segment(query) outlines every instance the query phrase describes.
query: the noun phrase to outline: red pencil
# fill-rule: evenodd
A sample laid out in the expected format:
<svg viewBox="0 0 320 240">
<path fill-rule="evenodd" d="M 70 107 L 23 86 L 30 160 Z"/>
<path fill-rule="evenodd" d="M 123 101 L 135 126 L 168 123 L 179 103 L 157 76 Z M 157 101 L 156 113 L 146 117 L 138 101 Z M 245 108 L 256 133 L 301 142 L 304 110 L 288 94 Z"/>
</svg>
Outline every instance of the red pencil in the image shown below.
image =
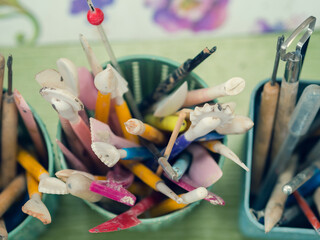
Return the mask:
<svg viewBox="0 0 320 240">
<path fill-rule="evenodd" d="M 294 191 L 294 193 L 293 193 L 300 207 L 304 213 L 310 223 L 313 227 L 315 229 L 316 233 L 320 235 L 320 223 L 315 215 L 311 209 L 309 205 L 304 198 L 300 194 L 298 191 Z"/>
</svg>

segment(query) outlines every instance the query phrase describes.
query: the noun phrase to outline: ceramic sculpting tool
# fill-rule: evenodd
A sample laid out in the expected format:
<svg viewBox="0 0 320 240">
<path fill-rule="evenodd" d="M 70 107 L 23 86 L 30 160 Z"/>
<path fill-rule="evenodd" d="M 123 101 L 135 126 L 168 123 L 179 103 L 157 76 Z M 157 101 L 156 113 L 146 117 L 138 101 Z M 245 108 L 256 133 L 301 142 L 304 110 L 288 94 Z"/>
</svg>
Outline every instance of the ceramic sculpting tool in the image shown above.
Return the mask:
<svg viewBox="0 0 320 240">
<path fill-rule="evenodd" d="M 195 141 L 200 142 L 204 142 L 218 140 L 222 140 L 225 136 L 218 133 L 214 131 L 212 131 L 205 135 L 197 138 L 196 137 Z"/>
<path fill-rule="evenodd" d="M 203 61 L 213 53 L 216 51 L 216 46 L 211 49 L 206 48 L 200 52 L 197 56 L 192 59 L 187 60 L 170 74 L 168 76 L 165 80 L 161 82 L 151 94 L 143 100 L 139 107 L 141 108 L 139 109 L 146 109 L 154 103 L 160 100 L 163 96 L 167 94 L 185 77 L 196 67 Z"/>
<path fill-rule="evenodd" d="M 245 80 L 239 77 L 234 77 L 223 83 L 217 86 L 216 86 L 209 88 L 203 88 L 195 90 L 189 91 L 185 100 L 182 106 L 184 107 L 188 107 L 198 105 L 202 103 L 209 102 L 217 98 L 227 96 L 233 96 L 238 94 L 242 92 L 245 87 Z"/>
<path fill-rule="evenodd" d="M 267 203 L 265 210 L 264 224 L 265 228 L 265 233 L 268 233 L 277 223 L 280 220 L 283 213 L 285 207 L 285 203 L 287 199 L 287 195 L 282 192 L 282 187 L 284 183 L 291 179 L 295 171 L 297 165 L 298 157 L 297 155 L 293 155 L 290 161 L 289 165 L 284 172 L 279 175 L 279 178 L 277 182 Z"/>
<path fill-rule="evenodd" d="M 107 179 L 103 180 L 93 181 L 90 185 L 90 191 L 91 191 L 108 198 L 119 202 L 129 206 L 133 206 L 136 201 L 136 197 L 130 192 L 127 189 L 132 183 L 134 179 L 134 175 L 130 172 L 123 169 L 118 164 L 114 170 L 115 171 L 109 171 L 107 175 Z"/>
<path fill-rule="evenodd" d="M 95 108 L 95 118 L 100 121 L 107 123 L 108 123 L 109 119 L 109 118 L 111 95 L 110 91 L 101 91 L 101 89 L 100 88 L 97 94 Z M 93 74 L 95 78 L 99 73 L 101 73 L 103 70 L 102 66 L 99 63 L 88 42 L 85 37 L 81 34 L 80 35 L 80 41 L 85 53 L 90 66 Z M 105 76 L 104 73 L 103 76 Z"/>
<path fill-rule="evenodd" d="M 97 202 L 99 201 L 104 197 L 100 195 L 91 191 L 90 190 L 90 186 L 93 180 L 84 174 L 75 172 L 76 173 L 71 174 L 66 180 L 66 184 L 69 195 L 70 194 L 77 197 L 85 200 L 89 202 Z"/>
<path fill-rule="evenodd" d="M 38 187 L 39 183 L 38 182 L 31 174 L 27 172 L 26 174 L 28 191 L 29 197 L 30 198 L 22 207 L 22 211 L 27 214 L 34 217 L 39 219 L 43 224 L 47 224 L 51 223 L 51 216 L 46 206 L 41 200 L 41 198 L 42 194 L 38 191 Z"/>
<path fill-rule="evenodd" d="M 177 181 L 181 179 L 181 178 L 187 170 L 190 164 L 192 159 L 192 155 L 188 152 L 182 152 L 177 158 L 177 159 L 173 165 L 172 166 L 173 170 L 177 173 L 177 178 L 176 176 Z"/>
<path fill-rule="evenodd" d="M 137 218 L 137 217 L 152 207 L 160 201 L 160 196 L 155 193 L 154 193 L 149 196 L 143 199 L 134 206 L 125 212 L 108 221 L 97 226 L 89 230 L 90 234 L 91 233 L 112 232 L 127 229 L 136 226 L 142 222 Z"/>
<path fill-rule="evenodd" d="M 179 195 L 184 201 L 180 204 L 176 202 L 171 199 L 166 199 L 161 202 L 155 206 L 151 209 L 150 210 L 150 214 L 152 217 L 156 217 L 161 216 L 166 214 L 183 208 L 190 204 L 201 200 L 205 198 L 208 194 L 208 193 L 207 189 L 203 187 L 200 187 L 184 194 Z"/>
<path fill-rule="evenodd" d="M 215 153 L 219 153 L 219 154 L 228 158 L 237 164 L 244 169 L 244 170 L 249 171 L 249 169 L 239 158 L 233 151 L 223 144 L 218 140 L 214 140 L 210 141 L 200 142 L 202 143 L 200 144 L 210 151 Z"/>
<path fill-rule="evenodd" d="M 312 226 L 315 230 L 318 235 L 320 235 L 320 223 L 319 221 L 313 212 L 306 200 L 300 195 L 298 191 L 296 191 L 293 193 L 297 201 L 303 212 Z"/>
<path fill-rule="evenodd" d="M 89 128 L 83 120 L 78 114 L 79 111 L 84 109 L 82 102 L 75 96 L 68 92 L 62 89 L 50 88 L 45 87 L 40 90 L 41 96 L 45 98 L 52 106 L 56 110 L 58 114 L 69 121 L 75 133 L 81 142 L 88 153 L 92 161 L 92 164 L 94 164 L 94 168 L 91 168 L 99 174 L 105 174 L 107 171 L 107 167 L 98 159 L 94 153 L 91 148 L 91 134 Z"/>
<path fill-rule="evenodd" d="M 14 97 L 15 103 L 22 119 L 34 144 L 34 146 L 42 161 L 46 160 L 47 158 L 47 153 L 45 145 L 38 126 L 35 120 L 32 112 L 29 106 L 23 97 L 17 89 L 15 89 L 13 93 Z"/>
<path fill-rule="evenodd" d="M 2 106 L 2 102 L 3 90 L 4 72 L 5 74 L 5 60 L 4 56 L 0 53 L 0 106 Z"/>
<path fill-rule="evenodd" d="M 260 184 L 269 150 L 272 133 L 277 106 L 280 88 L 278 83 L 276 81 L 276 77 L 279 64 L 280 56 L 280 49 L 282 44 L 284 40 L 284 36 L 280 36 L 282 37 L 278 37 L 275 60 L 271 80 L 264 84 L 263 89 L 261 94 L 261 98 L 260 109 L 258 115 L 258 120 L 256 126 L 255 132 L 252 162 L 253 163 L 252 172 L 251 190 L 253 193 L 257 193 Z"/>
<path fill-rule="evenodd" d="M 190 113 L 190 117 L 191 125 L 187 131 L 179 136 L 175 142 L 169 159 L 173 158 L 176 156 L 192 143 L 196 139 L 205 135 L 214 130 L 220 125 L 224 125 L 231 121 L 233 117 L 233 114 L 227 105 L 224 109 L 219 103 L 211 105 L 206 103 L 203 107 L 196 107 L 194 111 Z"/>
<path fill-rule="evenodd" d="M 26 188 L 26 182 L 24 174 L 19 174 L 8 184 L 6 186 L 2 191 L 0 194 L 0 217 L 1 219 L 3 215 L 10 207 L 24 192 Z"/>
<path fill-rule="evenodd" d="M 285 138 L 287 133 L 286 128 L 296 103 L 297 94 L 299 83 L 299 78 L 307 47 L 308 45 L 309 39 L 313 31 L 315 26 L 316 18 L 311 16 L 301 23 L 288 38 L 282 43 L 280 51 L 281 60 L 286 61 L 285 73 L 281 83 L 280 93 L 277 111 L 276 113 L 274 130 L 272 143 L 271 146 L 271 160 L 273 161 L 277 154 L 281 145 Z M 298 42 L 296 46 L 296 51 L 292 52 L 286 53 L 287 48 L 289 47 L 296 37 L 300 35 L 306 28 L 306 31 Z"/>
<path fill-rule="evenodd" d="M 4 93 L 3 98 L 2 106 L 1 139 L 1 153 L 0 182 L 4 188 L 6 186 L 15 178 L 17 170 L 16 156 L 17 152 L 18 130 L 18 117 L 17 108 L 14 102 L 14 98 L 12 90 L 12 56 L 10 55 L 7 60 L 8 76 L 8 87 L 7 92 Z"/>
<path fill-rule="evenodd" d="M 150 159 L 154 158 L 153 157 L 153 156 L 146 148 L 142 147 L 124 148 L 118 149 L 112 145 L 105 142 L 94 142 L 90 145 L 93 151 L 100 160 L 109 167 L 113 167 L 120 159 L 125 160 L 135 160 L 142 161 Z"/>
<path fill-rule="evenodd" d="M 106 69 L 98 74 L 95 78 L 94 82 L 97 89 L 104 94 L 111 93 L 111 98 L 116 100 L 115 108 L 119 121 L 122 131 L 126 139 L 134 142 L 139 143 L 138 137 L 129 133 L 126 131 L 124 123 L 128 120 L 132 118 L 132 116 L 126 102 L 123 97 L 123 94 L 127 92 L 128 90 L 127 86 L 128 84 L 126 80 L 109 64 L 108 64 Z"/>
<path fill-rule="evenodd" d="M 222 135 L 241 134 L 245 133 L 253 127 L 254 125 L 253 121 L 248 117 L 247 116 L 235 115 L 231 121 L 222 125 L 219 126 L 214 130 L 218 133 Z"/>
<path fill-rule="evenodd" d="M 154 109 L 153 114 L 154 116 L 159 117 L 164 117 L 172 114 L 178 111 L 182 106 L 187 96 L 188 90 L 188 83 L 184 82 L 178 89 L 166 97 L 154 104 L 155 105 L 150 108 Z"/>
<path fill-rule="evenodd" d="M 320 86 L 313 84 L 306 86 L 292 114 L 291 118 L 287 127 L 287 136 L 283 142 L 279 151 L 277 155 L 267 173 L 261 185 L 257 198 L 254 203 L 255 209 L 259 209 L 263 207 L 269 197 L 271 192 L 278 177 L 281 172 L 286 168 L 291 156 L 301 137 L 306 134 L 312 123 L 320 107 Z"/>
<path fill-rule="evenodd" d="M 316 174 L 320 172 L 320 161 L 316 161 L 308 167 L 303 170 L 296 175 L 291 179 L 290 179 L 284 184 L 282 189 L 283 193 L 287 194 L 288 195 L 292 194 L 295 191 L 312 177 Z"/>
<path fill-rule="evenodd" d="M 0 239 L 3 240 L 8 240 L 8 233 L 6 228 L 5 223 L 3 219 L 4 218 L 0 218 Z"/>
<path fill-rule="evenodd" d="M 207 151 L 207 150 L 200 145 L 196 144 L 191 144 L 187 149 L 192 155 L 192 159 L 193 159 L 189 167 L 188 174 L 189 178 L 198 186 L 208 187 L 215 183 L 216 182 L 221 178 L 223 174 L 222 171 L 218 165 L 215 160 Z"/>
<path fill-rule="evenodd" d="M 103 142 L 108 143 L 115 146 L 117 148 L 125 148 L 138 147 L 139 145 L 135 143 L 124 138 L 118 136 L 114 134 L 108 124 L 106 124 L 94 118 L 90 118 L 89 120 L 90 124 L 91 136 L 92 142 Z"/>
<path fill-rule="evenodd" d="M 89 172 L 88 168 L 70 151 L 62 142 L 57 139 L 56 138 L 56 142 L 58 146 L 66 158 L 71 167 L 77 170 L 82 171 Z"/>
<path fill-rule="evenodd" d="M 172 132 L 178 120 L 178 116 L 174 115 L 171 115 L 161 118 L 156 117 L 150 114 L 147 114 L 145 117 L 145 122 L 161 130 L 166 131 Z M 179 132 L 181 132 L 185 130 L 187 126 L 187 125 L 186 121 L 183 121 L 183 123 L 181 127 Z"/>
<path fill-rule="evenodd" d="M 187 191 L 192 191 L 198 187 L 201 187 L 199 186 L 194 186 L 196 185 L 186 174 L 182 176 L 182 177 L 179 181 L 175 181 L 171 179 L 165 174 L 164 174 L 167 178 L 180 187 L 186 190 Z M 214 205 L 225 205 L 225 203 L 223 199 L 219 196 L 211 192 L 208 192 L 208 195 L 203 199 Z"/>
<path fill-rule="evenodd" d="M 79 85 L 80 89 L 79 98 L 83 103 L 88 110 L 93 111 L 95 111 L 98 92 L 94 84 L 94 78 L 87 68 L 83 67 L 78 67 L 78 71 Z"/>
<path fill-rule="evenodd" d="M 43 193 L 56 194 L 66 194 L 67 192 L 66 186 L 65 183 L 60 180 L 56 178 L 50 177 L 49 174 L 45 168 L 28 152 L 27 151 L 20 148 L 18 152 L 17 159 L 17 160 L 23 168 L 27 171 L 38 181 L 39 181 L 39 191 Z"/>
<path fill-rule="evenodd" d="M 179 117 L 177 122 L 171 135 L 168 143 L 164 151 L 163 156 L 158 159 L 159 166 L 156 172 L 158 176 L 160 176 L 163 169 L 165 171 L 167 175 L 171 177 L 173 180 L 177 180 L 178 175 L 174 170 L 170 164 L 169 165 L 168 160 L 169 158 L 174 145 L 179 133 L 179 131 L 182 125 L 184 120 L 185 120 L 186 114 L 186 113 L 182 111 L 179 113 Z"/>
<path fill-rule="evenodd" d="M 138 119 L 132 118 L 130 119 L 124 123 L 127 131 L 131 134 L 140 136 L 141 137 L 158 145 L 163 145 L 166 139 L 166 137 L 162 132 L 148 124 L 144 123 Z"/>
</svg>

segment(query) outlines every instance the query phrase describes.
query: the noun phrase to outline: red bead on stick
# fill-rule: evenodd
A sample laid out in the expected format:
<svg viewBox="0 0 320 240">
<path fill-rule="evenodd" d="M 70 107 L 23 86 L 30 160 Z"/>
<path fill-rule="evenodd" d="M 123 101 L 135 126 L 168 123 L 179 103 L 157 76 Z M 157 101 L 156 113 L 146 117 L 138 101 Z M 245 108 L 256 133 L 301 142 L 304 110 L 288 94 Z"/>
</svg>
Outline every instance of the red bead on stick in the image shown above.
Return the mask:
<svg viewBox="0 0 320 240">
<path fill-rule="evenodd" d="M 88 20 L 90 24 L 95 25 L 99 25 L 103 22 L 104 18 L 104 13 L 100 10 L 102 9 L 97 8 L 96 7 L 94 11 L 89 10 L 87 13 L 87 20 Z"/>
</svg>

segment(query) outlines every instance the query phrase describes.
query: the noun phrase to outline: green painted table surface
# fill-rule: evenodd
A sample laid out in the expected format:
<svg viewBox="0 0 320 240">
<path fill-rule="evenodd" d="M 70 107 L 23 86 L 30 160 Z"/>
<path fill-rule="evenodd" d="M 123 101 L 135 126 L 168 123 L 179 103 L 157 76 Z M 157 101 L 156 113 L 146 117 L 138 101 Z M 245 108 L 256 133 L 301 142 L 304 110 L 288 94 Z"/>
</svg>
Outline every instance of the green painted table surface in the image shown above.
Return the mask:
<svg viewBox="0 0 320 240">
<path fill-rule="evenodd" d="M 62 239 L 106 239 L 110 240 L 117 239 L 151 239 L 155 240 L 162 239 L 217 239 L 246 239 L 238 229 L 238 216 L 244 171 L 227 158 L 223 170 L 223 176 L 216 184 L 213 191 L 224 198 L 226 206 L 214 206 L 204 201 L 198 206 L 182 221 L 156 232 L 146 232 L 124 231 L 101 234 L 89 234 L 88 229 L 105 221 L 103 217 L 89 209 L 81 200 L 71 196 L 61 196 L 59 207 L 47 231 L 40 236 L 39 240 Z M 237 102 L 236 113 L 242 115 L 248 115 L 250 93 L 258 82 L 271 76 L 274 60 L 277 37 L 279 35 L 266 35 L 246 36 L 234 38 L 220 38 L 178 39 L 162 41 L 114 42 L 112 44 L 116 56 L 122 56 L 136 54 L 151 54 L 166 57 L 181 63 L 185 60 L 194 56 L 205 47 L 217 46 L 217 51 L 198 67 L 194 71 L 207 82 L 209 86 L 217 85 L 235 76 L 243 77 L 246 81 L 246 89 L 237 96 L 220 99 L 221 102 L 233 101 Z M 5 57 L 12 53 L 14 60 L 13 67 L 14 87 L 18 89 L 28 102 L 32 105 L 43 120 L 54 142 L 58 118 L 56 113 L 52 108 L 39 94 L 40 87 L 36 82 L 34 77 L 36 73 L 48 68 L 56 68 L 56 60 L 61 57 L 69 58 L 78 66 L 88 66 L 85 56 L 79 42 L 69 44 L 12 48 L 0 47 L 0 51 Z M 320 79 L 320 35 L 318 31 L 312 35 L 301 75 L 303 79 L 315 80 Z M 244 153 L 244 135 L 228 136 L 228 146 L 243 159 Z M 108 61 L 107 54 L 101 42 L 91 44 L 100 62 Z M 278 73 L 278 77 L 283 77 L 284 65 L 282 61 Z M 289 33 L 283 34 L 288 37 Z"/>
</svg>

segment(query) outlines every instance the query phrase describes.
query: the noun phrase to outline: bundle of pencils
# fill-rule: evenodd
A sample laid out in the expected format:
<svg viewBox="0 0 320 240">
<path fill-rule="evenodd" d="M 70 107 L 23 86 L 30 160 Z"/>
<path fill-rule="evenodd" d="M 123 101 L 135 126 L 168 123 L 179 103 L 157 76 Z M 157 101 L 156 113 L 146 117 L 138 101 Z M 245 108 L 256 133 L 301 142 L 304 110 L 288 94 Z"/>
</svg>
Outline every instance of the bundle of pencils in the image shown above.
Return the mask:
<svg viewBox="0 0 320 240">
<path fill-rule="evenodd" d="M 194 80 L 186 82 L 186 78 L 195 67 L 216 51 L 216 46 L 211 49 L 206 48 L 195 57 L 186 61 L 166 76 L 152 72 L 154 91 L 147 96 L 142 94 L 145 89 L 139 77 L 156 68 L 173 66 L 156 60 L 136 59 L 126 62 L 117 62 L 101 24 L 103 20 L 103 13 L 88 0 L 88 21 L 97 27 L 108 52 L 111 61 L 105 68 L 101 66 L 88 42 L 83 35 L 80 35 L 80 41 L 91 69 L 77 67 L 71 60 L 64 58 L 57 59 L 57 69 L 46 69 L 36 74 L 36 79 L 41 86 L 40 93 L 52 106 L 59 116 L 63 138 L 57 140 L 57 144 L 67 160 L 69 168 L 57 172 L 56 176 L 66 183 L 67 193 L 98 204 L 106 209 L 119 214 L 116 218 L 91 229 L 92 233 L 114 231 L 129 228 L 139 224 L 138 215 L 157 217 L 185 207 L 194 202 L 204 199 L 215 205 L 224 205 L 223 199 L 207 189 L 222 177 L 222 171 L 217 162 L 219 155 L 225 156 L 247 171 L 249 170 L 233 151 L 223 144 L 224 136 L 228 134 L 244 134 L 254 125 L 249 118 L 235 114 L 235 103 L 214 103 L 217 98 L 239 94 L 245 88 L 245 81 L 237 76 L 217 86 L 188 91 L 188 84 L 195 84 Z M 43 185 L 42 192 L 51 194 L 50 185 Z M 134 85 L 129 90 L 127 80 Z M 132 207 L 126 212 L 125 205 Z M 141 105 L 135 104 L 137 99 Z M 135 93 L 133 99 L 131 90 Z"/>
<path fill-rule="evenodd" d="M 1 88 L 0 93 L 1 119 L 1 149 L 0 172 L 0 187 L 1 191 L 0 196 L 0 238 L 5 240 L 8 236 L 8 232 L 12 230 L 19 224 L 29 215 L 37 218 L 45 224 L 51 223 L 51 216 L 46 206 L 41 200 L 41 193 L 38 191 L 39 179 L 40 174 L 47 174 L 46 169 L 41 165 L 48 166 L 48 158 L 47 147 L 44 138 L 33 112 L 23 97 L 17 89 L 13 89 L 13 57 L 10 55 L 7 60 L 7 79 L 8 77 L 7 89 L 3 92 L 3 81 L 5 77 L 5 60 L 4 56 L 0 54 L 0 84 Z M 13 210 L 13 204 L 19 204 L 22 208 Z M 29 194 L 29 200 L 26 201 L 24 195 Z M 27 157 L 33 159 L 32 165 Z M 27 214 L 20 214 L 21 211 Z"/>
</svg>

